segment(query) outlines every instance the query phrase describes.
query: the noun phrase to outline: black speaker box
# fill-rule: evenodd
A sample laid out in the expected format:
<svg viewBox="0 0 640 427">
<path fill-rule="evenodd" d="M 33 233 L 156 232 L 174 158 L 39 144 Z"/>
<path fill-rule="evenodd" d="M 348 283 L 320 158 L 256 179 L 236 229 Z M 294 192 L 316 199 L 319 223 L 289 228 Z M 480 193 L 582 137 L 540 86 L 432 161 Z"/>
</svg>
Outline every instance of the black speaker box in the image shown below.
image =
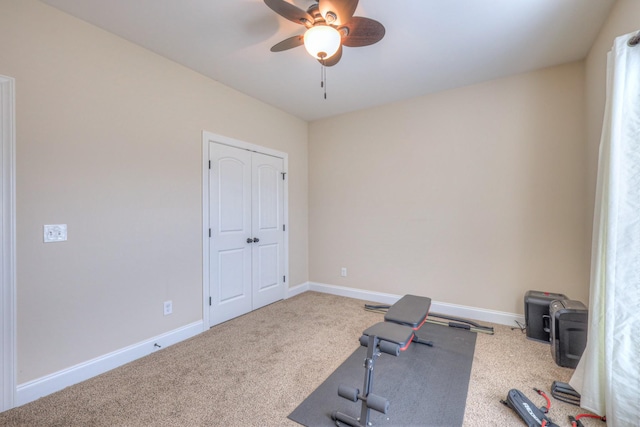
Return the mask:
<svg viewBox="0 0 640 427">
<path fill-rule="evenodd" d="M 563 300 L 568 298 L 564 294 L 560 294 L 531 290 L 526 293 L 524 298 L 525 312 L 526 335 L 529 339 L 549 344 L 551 337 L 551 328 L 549 314 L 549 307 L 552 301 L 557 300 Z"/>
<path fill-rule="evenodd" d="M 586 346 L 587 337 L 588 311 L 587 307 L 579 301 L 567 300 L 560 300 L 551 302 L 549 309 L 549 313 L 551 321 L 551 350 L 553 358 L 557 365 L 564 367 L 575 368 L 577 365 Z"/>
</svg>

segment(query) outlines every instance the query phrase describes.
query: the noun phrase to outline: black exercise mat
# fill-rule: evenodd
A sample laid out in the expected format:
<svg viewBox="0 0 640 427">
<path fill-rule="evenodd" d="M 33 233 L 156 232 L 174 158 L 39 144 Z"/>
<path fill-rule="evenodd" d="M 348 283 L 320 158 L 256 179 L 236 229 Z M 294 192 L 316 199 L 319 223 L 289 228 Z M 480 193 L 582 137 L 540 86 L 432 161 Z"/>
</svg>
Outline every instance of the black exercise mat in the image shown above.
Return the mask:
<svg viewBox="0 0 640 427">
<path fill-rule="evenodd" d="M 440 426 L 453 427 L 462 425 L 476 338 L 476 334 L 470 331 L 426 323 L 419 332 L 418 337 L 435 342 L 433 347 L 414 343 L 397 357 L 382 353 L 376 360 L 372 393 L 389 399 L 390 405 L 387 415 L 371 410 L 370 420 L 374 426 Z M 361 401 L 354 403 L 338 396 L 337 391 L 340 384 L 362 389 L 364 378 L 363 362 L 366 357 L 367 347 L 360 347 L 289 415 L 289 419 L 306 426 L 336 426 L 330 415 L 336 410 L 359 418 Z"/>
</svg>

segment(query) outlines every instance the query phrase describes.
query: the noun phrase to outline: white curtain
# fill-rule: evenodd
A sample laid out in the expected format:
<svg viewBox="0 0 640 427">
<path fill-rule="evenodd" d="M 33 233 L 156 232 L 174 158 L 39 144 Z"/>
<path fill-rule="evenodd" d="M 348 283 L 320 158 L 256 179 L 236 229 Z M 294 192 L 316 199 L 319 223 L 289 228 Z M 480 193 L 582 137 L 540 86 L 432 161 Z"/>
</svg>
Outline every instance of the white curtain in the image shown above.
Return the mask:
<svg viewBox="0 0 640 427">
<path fill-rule="evenodd" d="M 608 57 L 607 84 L 607 99 L 600 147 L 594 225 L 588 334 L 587 346 L 570 383 L 582 395 L 581 406 L 600 415 L 607 415 L 607 427 L 640 426 L 640 45 L 632 46 L 627 44 L 636 33 L 617 38 Z"/>
</svg>

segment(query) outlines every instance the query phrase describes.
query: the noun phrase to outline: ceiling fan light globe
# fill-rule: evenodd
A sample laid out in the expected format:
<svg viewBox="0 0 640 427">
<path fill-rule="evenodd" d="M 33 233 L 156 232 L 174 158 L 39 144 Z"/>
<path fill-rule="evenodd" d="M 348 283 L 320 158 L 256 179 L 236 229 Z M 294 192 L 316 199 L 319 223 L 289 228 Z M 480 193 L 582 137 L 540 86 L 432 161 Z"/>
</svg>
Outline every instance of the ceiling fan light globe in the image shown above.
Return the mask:
<svg viewBox="0 0 640 427">
<path fill-rule="evenodd" d="M 310 55 L 317 59 L 326 59 L 334 55 L 339 49 L 341 41 L 341 34 L 336 28 L 326 25 L 317 25 L 305 31 L 304 38 L 304 44 L 306 49 Z"/>
</svg>

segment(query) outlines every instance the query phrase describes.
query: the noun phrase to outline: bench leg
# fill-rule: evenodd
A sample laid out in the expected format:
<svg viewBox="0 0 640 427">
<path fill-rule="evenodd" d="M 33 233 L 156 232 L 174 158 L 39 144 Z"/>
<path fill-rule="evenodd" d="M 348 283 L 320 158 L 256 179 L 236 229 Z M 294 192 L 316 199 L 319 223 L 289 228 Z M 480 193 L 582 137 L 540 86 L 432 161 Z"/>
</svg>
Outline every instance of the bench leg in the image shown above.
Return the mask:
<svg viewBox="0 0 640 427">
<path fill-rule="evenodd" d="M 379 412 L 386 414 L 388 410 L 389 404 L 388 400 L 372 393 L 375 361 L 380 354 L 378 350 L 379 338 L 373 334 L 368 337 L 367 356 L 364 363 L 365 371 L 363 389 L 362 393 L 357 396 L 357 399 L 361 400 L 361 409 L 360 418 L 357 419 L 345 414 L 336 411 L 332 414 L 332 418 L 347 425 L 355 427 L 371 427 L 370 416 L 370 410 L 373 409 Z M 347 398 L 351 400 L 351 396 Z"/>
<path fill-rule="evenodd" d="M 364 426 L 369 426 L 370 409 L 366 400 L 369 396 L 371 390 L 373 386 L 373 375 L 375 363 L 375 360 L 380 353 L 376 351 L 379 343 L 379 340 L 377 336 L 369 336 L 369 340 L 367 353 L 367 357 L 364 364 L 365 370 L 363 393 L 362 392 L 364 398 L 361 405 L 361 413 L 360 420 Z"/>
</svg>

